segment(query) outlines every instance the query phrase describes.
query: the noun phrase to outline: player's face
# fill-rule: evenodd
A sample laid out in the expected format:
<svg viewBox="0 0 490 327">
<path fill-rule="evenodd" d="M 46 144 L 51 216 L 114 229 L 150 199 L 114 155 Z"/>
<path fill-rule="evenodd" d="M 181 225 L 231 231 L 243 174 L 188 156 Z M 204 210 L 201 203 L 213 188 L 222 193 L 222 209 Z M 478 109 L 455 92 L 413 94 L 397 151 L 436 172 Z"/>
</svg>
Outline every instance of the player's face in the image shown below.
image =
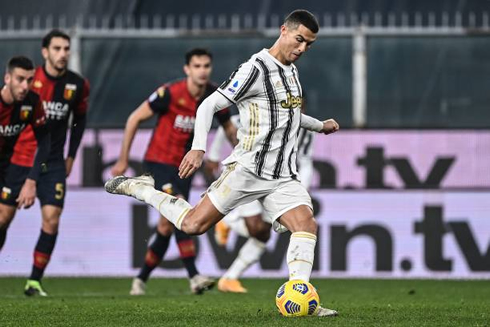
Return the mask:
<svg viewBox="0 0 490 327">
<path fill-rule="evenodd" d="M 191 80 L 193 83 L 199 86 L 205 86 L 209 81 L 212 70 L 212 65 L 211 58 L 205 54 L 201 56 L 193 56 L 190 61 L 189 64 L 184 66 L 184 70 L 186 74 Z"/>
<path fill-rule="evenodd" d="M 34 70 L 27 70 L 20 68 L 14 68 L 11 72 L 7 72 L 5 76 L 5 84 L 7 88 L 10 92 L 14 101 L 23 101 L 25 98 L 31 86 L 33 80 L 34 74 Z"/>
<path fill-rule="evenodd" d="M 61 72 L 67 69 L 68 62 L 70 54 L 70 42 L 62 37 L 53 37 L 48 47 L 42 49 L 42 53 L 47 65 L 49 65 L 57 71 Z"/>
<path fill-rule="evenodd" d="M 308 50 L 316 39 L 316 34 L 303 25 L 299 25 L 298 27 L 293 29 L 283 25 L 281 28 L 282 43 L 281 44 L 282 54 L 288 63 L 292 63 L 299 59 L 302 55 L 302 54 Z"/>
</svg>

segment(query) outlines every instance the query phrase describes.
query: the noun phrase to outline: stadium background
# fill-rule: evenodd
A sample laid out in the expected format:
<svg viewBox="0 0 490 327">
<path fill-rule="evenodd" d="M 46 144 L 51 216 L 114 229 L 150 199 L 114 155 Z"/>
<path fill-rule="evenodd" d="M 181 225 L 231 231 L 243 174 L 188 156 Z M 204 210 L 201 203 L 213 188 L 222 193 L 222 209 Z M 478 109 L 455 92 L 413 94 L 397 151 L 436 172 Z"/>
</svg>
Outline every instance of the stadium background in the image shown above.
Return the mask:
<svg viewBox="0 0 490 327">
<path fill-rule="evenodd" d="M 323 2 L 301 1 L 301 6 L 316 13 L 322 27 L 314 47 L 298 64 L 302 83 L 309 96 L 309 113 L 318 118 L 335 117 L 343 130 L 334 136 L 316 138 L 314 146 L 315 172 L 312 195 L 316 202 L 320 228 L 314 277 L 490 278 L 490 149 L 490 93 L 488 89 L 490 46 L 489 2 L 453 0 L 429 1 L 359 1 Z M 293 1 L 202 2 L 194 1 L 163 3 L 156 1 L 71 1 L 37 2 L 21 0 L 14 2 L 0 1 L 0 63 L 17 54 L 29 55 L 40 65 L 40 39 L 50 27 L 66 28 L 73 36 L 71 65 L 90 80 L 92 88 L 88 126 L 69 185 L 66 207 L 62 220 L 59 241 L 46 275 L 51 276 L 133 276 L 142 260 L 146 242 L 157 219 L 156 213 L 128 198 L 108 196 L 101 188 L 102 181 L 108 177 L 108 167 L 117 158 L 124 124 L 129 113 L 162 82 L 182 77 L 183 53 L 193 47 L 208 47 L 214 54 L 213 80 L 219 82 L 258 49 L 269 46 L 275 40 L 282 17 L 298 5 Z M 30 269 L 32 250 L 40 224 L 39 209 L 18 212 L 0 258 L 0 275 L 25 276 Z M 228 249 L 219 249 L 209 234 L 199 237 L 199 266 L 202 272 L 217 276 L 230 264 L 241 240 L 233 239 Z M 273 235 L 261 264 L 248 272 L 246 276 L 288 276 L 284 258 L 288 236 Z M 139 133 L 132 152 L 132 171 L 141 172 L 140 162 L 150 133 L 148 129 Z M 185 276 L 176 259 L 177 250 L 171 247 L 169 256 L 156 276 Z M 204 184 L 199 175 L 195 181 L 194 202 Z"/>
</svg>

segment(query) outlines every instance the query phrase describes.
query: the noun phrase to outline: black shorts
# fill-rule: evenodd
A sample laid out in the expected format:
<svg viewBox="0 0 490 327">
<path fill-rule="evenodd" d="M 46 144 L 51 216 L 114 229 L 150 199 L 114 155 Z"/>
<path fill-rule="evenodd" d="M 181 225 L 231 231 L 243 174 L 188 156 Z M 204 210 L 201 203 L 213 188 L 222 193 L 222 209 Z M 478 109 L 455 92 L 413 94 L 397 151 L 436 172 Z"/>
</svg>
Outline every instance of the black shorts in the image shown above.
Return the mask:
<svg viewBox="0 0 490 327">
<path fill-rule="evenodd" d="M 48 162 L 46 171 L 41 173 L 37 184 L 37 196 L 40 202 L 41 206 L 48 205 L 52 205 L 63 208 L 66 191 L 66 169 L 64 160 L 62 161 Z"/>
<path fill-rule="evenodd" d="M 16 200 L 18 197 L 21 189 L 30 171 L 31 167 L 20 166 L 8 163 L 10 164 L 5 165 L 0 174 L 0 191 L 1 189 L 0 203 L 7 205 L 13 206 L 17 206 Z"/>
<path fill-rule="evenodd" d="M 192 178 L 182 179 L 178 176 L 178 167 L 170 165 L 146 161 L 144 161 L 144 170 L 152 174 L 155 180 L 155 188 L 158 190 L 162 190 L 162 186 L 168 183 L 172 183 L 173 193 L 176 195 L 182 195 L 186 199 L 188 199 L 192 180 Z"/>
</svg>

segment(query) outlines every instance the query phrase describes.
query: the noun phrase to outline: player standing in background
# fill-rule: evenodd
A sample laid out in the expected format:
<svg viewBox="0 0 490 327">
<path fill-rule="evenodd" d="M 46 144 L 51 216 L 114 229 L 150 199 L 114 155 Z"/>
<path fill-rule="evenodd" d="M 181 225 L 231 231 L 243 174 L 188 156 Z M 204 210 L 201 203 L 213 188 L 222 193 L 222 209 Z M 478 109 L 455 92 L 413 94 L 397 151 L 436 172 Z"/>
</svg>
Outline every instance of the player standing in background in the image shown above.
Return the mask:
<svg viewBox="0 0 490 327">
<path fill-rule="evenodd" d="M 178 175 L 178 167 L 184 156 L 191 146 L 194 133 L 194 124 L 197 108 L 203 100 L 218 88 L 209 81 L 212 70 L 212 54 L 204 49 L 197 48 L 186 53 L 184 71 L 187 77 L 177 81 L 165 84 L 160 87 L 130 115 L 126 124 L 120 157 L 112 169 L 113 176 L 121 175 L 127 170 L 130 150 L 135 135 L 140 123 L 158 114 L 158 120 L 144 158 L 145 169 L 153 175 L 158 189 L 188 200 L 192 179 L 180 179 Z M 131 295 L 141 295 L 145 294 L 147 282 L 152 271 L 156 268 L 163 258 L 168 248 L 170 239 L 174 229 L 172 225 L 165 217 L 161 215 L 157 228 L 155 237 L 147 251 L 144 264 L 138 276 L 134 278 L 130 292 Z M 197 295 L 214 286 L 214 280 L 199 274 L 195 264 L 196 253 L 193 239 L 189 235 L 177 229 L 175 234 L 181 258 L 188 273 L 191 291 Z M 225 109 L 217 113 L 217 118 L 224 127 L 231 141 L 236 139 L 236 129 L 230 120 L 229 110 Z M 166 188 L 170 183 L 172 188 Z"/>
<path fill-rule="evenodd" d="M 248 268 L 258 261 L 266 249 L 266 244 L 270 237 L 270 230 L 272 225 L 263 220 L 262 213 L 262 207 L 257 200 L 241 206 L 232 211 L 216 224 L 215 229 L 215 238 L 217 243 L 222 246 L 226 246 L 230 230 L 232 230 L 241 236 L 248 239 L 239 252 L 237 257 L 233 262 L 229 268 L 218 282 L 218 289 L 223 292 L 240 293 L 246 293 L 247 289 L 243 287 L 239 279 Z M 301 127 L 298 137 L 298 159 L 299 179 L 308 191 L 313 174 L 312 145 L 314 133 Z M 205 163 L 205 171 L 214 175 L 219 167 L 219 161 L 221 161 L 221 152 L 225 139 L 223 129 L 219 128 L 209 149 Z M 232 120 L 239 129 L 239 116 L 232 116 Z M 303 93 L 303 99 L 302 112 L 305 113 L 306 102 L 306 98 Z"/>
<path fill-rule="evenodd" d="M 237 69 L 220 87 L 201 104 L 197 113 L 194 139 L 191 151 L 186 154 L 179 168 L 179 177 L 188 178 L 201 166 L 214 113 L 235 103 L 239 110 L 242 127 L 238 132 L 239 143 L 231 155 L 224 162 L 226 168 L 219 179 L 211 185 L 203 199 L 194 207 L 182 199 L 178 199 L 154 188 L 154 180 L 149 176 L 131 178 L 119 176 L 106 182 L 105 189 L 110 193 L 127 195 L 151 205 L 164 215 L 179 229 L 191 234 L 202 234 L 237 206 L 259 200 L 264 208 L 264 216 L 278 233 L 287 230 L 292 232 L 287 253 L 287 260 L 290 280 L 310 281 L 316 243 L 317 224 L 313 216 L 311 199 L 305 187 L 298 181 L 296 162 L 297 138 L 300 127 L 326 134 L 335 132 L 340 128 L 335 120 L 330 119 L 323 122 L 301 113 L 302 92 L 297 69 L 293 63 L 307 51 L 316 39 L 319 26 L 315 17 L 307 10 L 295 10 L 286 19 L 280 30 L 280 36 L 270 49 L 264 49 L 254 55 Z M 338 312 L 318 306 L 314 313 L 319 316 L 335 316 Z"/>
<path fill-rule="evenodd" d="M 5 84 L 0 91 L 0 187 L 1 191 L 0 204 L 0 251 L 4 245 L 8 228 L 15 215 L 17 208 L 28 208 L 34 203 L 36 195 L 36 184 L 44 162 L 46 162 L 49 152 L 50 139 L 46 123 L 45 114 L 39 96 L 30 90 L 34 75 L 34 66 L 31 60 L 22 56 L 10 58 L 7 65 L 4 80 Z M 38 150 L 32 163 L 28 164 L 13 151 L 16 146 L 25 146 L 19 137 L 20 133 L 28 126 L 32 126 L 33 135 L 38 143 Z"/>
<path fill-rule="evenodd" d="M 85 129 L 88 104 L 89 84 L 83 77 L 67 68 L 70 55 L 70 37 L 65 33 L 56 29 L 51 31 L 43 38 L 41 51 L 44 59 L 44 65 L 36 68 L 32 90 L 40 95 L 46 114 L 47 122 L 51 135 L 51 145 L 46 170 L 41 173 L 38 182 L 38 197 L 40 201 L 42 218 L 42 226 L 39 238 L 35 247 L 33 264 L 31 274 L 25 286 L 25 294 L 29 296 L 35 295 L 48 296 L 41 284 L 41 280 L 52 255 L 58 234 L 60 218 L 62 213 L 66 191 L 66 178 L 70 175 L 75 157 Z M 33 158 L 36 147 L 36 140 L 31 129 L 27 128 L 21 135 L 22 146 L 16 146 L 15 152 L 27 162 Z M 68 152 L 65 158 L 64 151 L 70 115 L 73 115 Z"/>
</svg>

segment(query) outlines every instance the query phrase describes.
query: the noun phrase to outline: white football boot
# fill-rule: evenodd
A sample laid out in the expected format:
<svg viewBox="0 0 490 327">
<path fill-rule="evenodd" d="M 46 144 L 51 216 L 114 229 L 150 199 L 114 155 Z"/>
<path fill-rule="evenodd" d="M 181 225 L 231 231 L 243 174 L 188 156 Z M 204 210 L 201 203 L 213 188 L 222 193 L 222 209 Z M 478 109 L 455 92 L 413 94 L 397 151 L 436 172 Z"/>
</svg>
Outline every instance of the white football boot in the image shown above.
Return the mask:
<svg viewBox="0 0 490 327">
<path fill-rule="evenodd" d="M 317 316 L 328 317 L 338 316 L 338 312 L 335 310 L 330 309 L 321 307 L 322 306 L 318 306 L 313 316 Z"/>
<path fill-rule="evenodd" d="M 202 294 L 204 291 L 209 290 L 214 287 L 215 283 L 215 279 L 205 276 L 203 276 L 198 274 L 193 277 L 189 279 L 191 292 L 194 294 Z"/>
<path fill-rule="evenodd" d="M 146 283 L 142 280 L 138 278 L 133 278 L 131 289 L 129 293 L 131 295 L 138 296 L 145 295 L 146 291 Z"/>
<path fill-rule="evenodd" d="M 125 195 L 137 198 L 139 200 L 144 201 L 144 199 L 140 199 L 136 197 L 135 193 L 135 189 L 142 186 L 147 186 L 154 187 L 155 182 L 152 176 L 148 174 L 146 174 L 136 177 L 117 176 L 108 180 L 105 184 L 104 187 L 107 192 L 113 194 L 118 194 Z"/>
</svg>

